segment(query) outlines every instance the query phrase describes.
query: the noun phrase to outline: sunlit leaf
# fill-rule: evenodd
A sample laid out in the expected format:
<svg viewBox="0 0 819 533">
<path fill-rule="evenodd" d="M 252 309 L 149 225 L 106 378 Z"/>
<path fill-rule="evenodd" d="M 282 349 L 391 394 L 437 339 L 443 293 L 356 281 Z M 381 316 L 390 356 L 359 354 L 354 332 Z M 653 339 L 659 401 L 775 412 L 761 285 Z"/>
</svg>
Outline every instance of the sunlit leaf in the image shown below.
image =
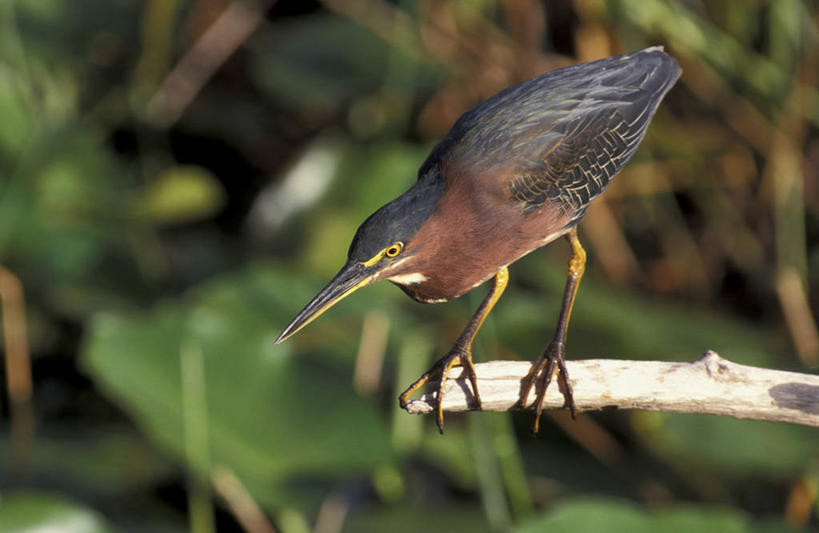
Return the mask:
<svg viewBox="0 0 819 533">
<path fill-rule="evenodd" d="M 203 167 L 193 166 L 179 166 L 170 168 L 158 176 L 147 185 L 134 200 L 133 209 L 135 214 L 142 219 L 157 224 L 180 223 L 200 219 L 215 213 L 222 207 L 225 201 L 223 188 L 213 175 Z"/>
<path fill-rule="evenodd" d="M 0 495 L 0 533 L 38 533 L 42 532 L 57 533 L 104 533 L 112 531 L 99 514 L 83 506 L 77 504 L 62 496 L 42 493 L 13 493 Z"/>
</svg>

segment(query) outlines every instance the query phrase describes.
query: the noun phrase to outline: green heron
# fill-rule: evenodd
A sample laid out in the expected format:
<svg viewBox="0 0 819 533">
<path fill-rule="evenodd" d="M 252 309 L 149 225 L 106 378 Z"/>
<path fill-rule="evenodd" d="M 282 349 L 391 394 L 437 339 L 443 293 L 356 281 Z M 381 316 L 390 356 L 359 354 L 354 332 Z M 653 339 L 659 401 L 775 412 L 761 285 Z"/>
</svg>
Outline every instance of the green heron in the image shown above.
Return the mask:
<svg viewBox="0 0 819 533">
<path fill-rule="evenodd" d="M 380 208 L 360 225 L 353 239 L 346 264 L 285 329 L 276 342 L 282 342 L 353 291 L 380 280 L 389 280 L 418 302 L 431 303 L 450 301 L 493 278 L 489 292 L 447 355 L 440 359 L 398 398 L 404 407 L 410 395 L 440 373 L 436 404 L 437 426 L 443 431 L 442 393 L 452 367 L 462 365 L 472 386 L 473 405 L 480 410 L 481 401 L 470 349 L 478 330 L 507 286 L 509 264 L 564 235 L 572 250 L 560 313 L 553 338 L 522 380 L 519 407 L 525 408 L 531 389 L 535 387 L 533 432 L 537 432 L 545 391 L 555 373 L 567 406 L 574 417 L 575 406 L 565 362 L 565 342 L 569 319 L 587 257 L 575 229 L 591 201 L 599 196 L 636 150 L 659 103 L 681 74 L 678 64 L 658 46 L 632 53 L 560 69 L 505 89 L 462 115 L 421 166 L 416 183 L 399 197 Z"/>
</svg>

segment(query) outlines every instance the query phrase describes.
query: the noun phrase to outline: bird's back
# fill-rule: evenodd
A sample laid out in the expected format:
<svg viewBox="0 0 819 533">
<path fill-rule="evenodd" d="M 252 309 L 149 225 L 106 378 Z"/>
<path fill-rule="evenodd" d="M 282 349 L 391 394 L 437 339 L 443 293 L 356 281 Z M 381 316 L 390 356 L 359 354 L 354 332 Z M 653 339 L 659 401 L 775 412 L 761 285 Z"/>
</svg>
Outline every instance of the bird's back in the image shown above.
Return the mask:
<svg viewBox="0 0 819 533">
<path fill-rule="evenodd" d="M 471 180 L 486 188 L 501 187 L 502 193 L 529 213 L 548 203 L 563 211 L 574 223 L 581 218 L 590 201 L 602 192 L 635 151 L 659 103 L 678 78 L 681 72 L 675 61 L 657 46 L 632 53 L 556 70 L 506 89 L 462 115 L 433 152 L 421 171 L 422 177 L 427 167 L 439 164 L 446 180 Z"/>
</svg>

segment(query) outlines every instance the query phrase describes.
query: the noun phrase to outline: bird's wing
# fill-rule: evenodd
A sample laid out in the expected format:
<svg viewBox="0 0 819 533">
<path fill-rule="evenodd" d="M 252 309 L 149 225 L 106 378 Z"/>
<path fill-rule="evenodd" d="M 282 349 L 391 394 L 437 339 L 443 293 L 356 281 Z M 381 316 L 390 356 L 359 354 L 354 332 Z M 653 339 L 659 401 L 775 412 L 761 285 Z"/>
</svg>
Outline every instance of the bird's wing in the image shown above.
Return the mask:
<svg viewBox="0 0 819 533">
<path fill-rule="evenodd" d="M 574 221 L 582 217 L 589 202 L 601 193 L 635 151 L 659 102 L 679 76 L 680 70 L 674 60 L 656 47 L 633 53 L 557 70 L 504 90 L 462 116 L 442 142 L 437 146 L 427 163 L 440 161 L 446 180 L 469 180 L 519 202 L 525 212 L 533 211 L 548 201 L 560 207 Z"/>
<path fill-rule="evenodd" d="M 550 145 L 545 153 L 537 154 L 535 150 L 522 149 L 518 152 L 525 157 L 524 162 L 515 164 L 511 170 L 513 175 L 508 186 L 509 195 L 519 202 L 526 212 L 536 209 L 549 200 L 575 219 L 581 218 L 591 200 L 603 192 L 612 179 L 632 156 L 644 134 L 650 118 L 649 110 L 641 105 L 631 105 L 621 102 L 608 102 L 598 108 L 580 108 L 568 119 L 556 125 L 554 131 L 560 132 L 560 137 Z"/>
</svg>

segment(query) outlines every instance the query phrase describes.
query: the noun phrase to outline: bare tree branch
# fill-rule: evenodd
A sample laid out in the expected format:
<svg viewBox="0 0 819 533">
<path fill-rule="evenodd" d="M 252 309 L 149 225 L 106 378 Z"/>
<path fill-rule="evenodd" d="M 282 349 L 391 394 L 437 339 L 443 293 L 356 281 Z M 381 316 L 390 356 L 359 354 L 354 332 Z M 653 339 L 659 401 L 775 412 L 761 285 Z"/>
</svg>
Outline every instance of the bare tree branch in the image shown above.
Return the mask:
<svg viewBox="0 0 819 533">
<path fill-rule="evenodd" d="M 815 375 L 765 369 L 733 363 L 708 350 L 699 360 L 691 363 L 615 360 L 566 361 L 578 411 L 598 410 L 607 407 L 673 412 L 713 414 L 742 418 L 785 422 L 819 427 L 819 376 Z M 518 402 L 522 379 L 532 363 L 517 361 L 494 361 L 475 365 L 484 411 L 507 411 Z M 443 408 L 447 411 L 473 410 L 471 388 L 459 369 L 455 369 L 446 385 Z M 409 402 L 406 409 L 409 413 L 423 414 L 433 412 L 435 395 L 429 391 L 421 399 Z M 546 409 L 563 407 L 563 397 L 554 383 L 547 392 L 544 402 Z M 527 400 L 527 407 L 535 400 L 534 389 Z"/>
</svg>

